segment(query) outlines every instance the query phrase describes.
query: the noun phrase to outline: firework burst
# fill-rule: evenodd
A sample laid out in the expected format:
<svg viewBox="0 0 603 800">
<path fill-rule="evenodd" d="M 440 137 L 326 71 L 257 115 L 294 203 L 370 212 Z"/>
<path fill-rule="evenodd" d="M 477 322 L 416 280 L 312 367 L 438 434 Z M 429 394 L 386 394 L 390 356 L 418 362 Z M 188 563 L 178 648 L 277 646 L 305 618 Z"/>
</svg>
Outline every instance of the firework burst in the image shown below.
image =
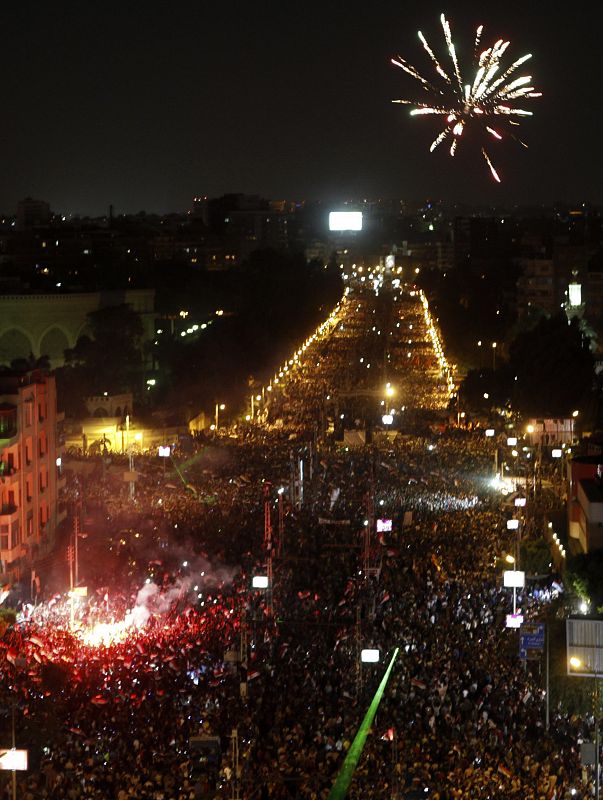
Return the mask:
<svg viewBox="0 0 603 800">
<path fill-rule="evenodd" d="M 440 62 L 422 32 L 418 32 L 419 38 L 434 67 L 438 77 L 435 83 L 422 76 L 417 69 L 400 56 L 391 59 L 392 63 L 403 70 L 419 83 L 426 99 L 400 99 L 392 102 L 414 106 L 410 112 L 411 116 L 434 115 L 445 118 L 445 126 L 429 147 L 431 153 L 446 140 L 450 143 L 449 154 L 454 156 L 465 129 L 479 127 L 488 141 L 501 141 L 507 136 L 527 147 L 514 133 L 513 126 L 517 126 L 522 118 L 532 116 L 532 111 L 517 107 L 517 103 L 542 96 L 532 85 L 532 75 L 514 77 L 518 68 L 531 58 L 531 54 L 524 55 L 504 70 L 500 64 L 510 42 L 499 39 L 492 47 L 479 51 L 483 27 L 479 26 L 476 32 L 470 82 L 463 82 L 449 22 L 442 13 L 441 19 L 447 50 L 451 63 L 447 70 Z M 494 179 L 500 183 L 500 178 L 484 145 L 481 153 Z"/>
</svg>

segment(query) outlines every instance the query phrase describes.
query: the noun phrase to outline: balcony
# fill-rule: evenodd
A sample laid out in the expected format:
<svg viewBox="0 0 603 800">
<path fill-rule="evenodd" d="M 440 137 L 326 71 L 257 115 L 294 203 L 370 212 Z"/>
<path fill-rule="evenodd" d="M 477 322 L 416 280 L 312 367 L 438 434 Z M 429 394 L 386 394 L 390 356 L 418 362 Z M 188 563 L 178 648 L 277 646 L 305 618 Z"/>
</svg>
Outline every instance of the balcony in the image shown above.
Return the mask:
<svg viewBox="0 0 603 800">
<path fill-rule="evenodd" d="M 19 510 L 17 506 L 13 504 L 2 504 L 0 507 L 0 522 L 4 525 L 10 525 L 19 519 Z"/>
<path fill-rule="evenodd" d="M 0 461 L 0 485 L 9 485 L 16 484 L 19 479 L 18 471 L 14 467 L 10 467 L 5 464 L 3 465 Z"/>
</svg>

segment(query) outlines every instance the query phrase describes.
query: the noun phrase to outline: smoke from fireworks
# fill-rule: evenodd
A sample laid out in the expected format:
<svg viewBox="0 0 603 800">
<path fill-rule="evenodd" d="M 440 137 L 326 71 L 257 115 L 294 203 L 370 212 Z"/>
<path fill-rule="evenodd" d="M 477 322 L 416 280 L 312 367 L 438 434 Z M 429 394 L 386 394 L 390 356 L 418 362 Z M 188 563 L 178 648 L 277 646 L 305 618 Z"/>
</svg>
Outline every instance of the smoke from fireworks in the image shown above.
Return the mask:
<svg viewBox="0 0 603 800">
<path fill-rule="evenodd" d="M 532 76 L 513 77 L 516 70 L 530 58 L 531 54 L 524 55 L 503 71 L 500 61 L 511 42 L 500 39 L 492 46 L 480 52 L 479 46 L 483 30 L 481 25 L 477 28 L 475 40 L 470 82 L 463 82 L 449 23 L 442 13 L 440 17 L 452 69 L 446 69 L 440 62 L 421 31 L 418 32 L 419 38 L 433 65 L 438 76 L 437 83 L 433 83 L 422 76 L 416 68 L 400 56 L 391 59 L 392 63 L 402 69 L 419 83 L 427 96 L 425 100 L 400 99 L 392 102 L 413 105 L 410 115 L 437 115 L 445 118 L 445 127 L 431 144 L 430 153 L 446 140 L 450 140 L 450 155 L 454 156 L 465 128 L 478 126 L 488 138 L 499 141 L 507 135 L 527 147 L 513 132 L 512 127 L 519 124 L 518 120 L 532 115 L 531 111 L 517 107 L 517 102 L 542 96 L 531 84 Z M 500 183 L 500 178 L 486 149 L 482 147 L 481 151 L 494 179 Z"/>
</svg>

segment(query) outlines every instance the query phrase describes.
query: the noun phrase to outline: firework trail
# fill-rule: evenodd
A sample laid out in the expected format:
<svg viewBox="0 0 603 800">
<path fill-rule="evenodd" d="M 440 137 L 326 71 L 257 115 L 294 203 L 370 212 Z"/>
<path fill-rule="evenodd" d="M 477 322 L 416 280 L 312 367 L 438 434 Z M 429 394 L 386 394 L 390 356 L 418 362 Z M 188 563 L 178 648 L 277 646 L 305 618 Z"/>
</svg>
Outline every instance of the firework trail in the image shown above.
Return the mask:
<svg viewBox="0 0 603 800">
<path fill-rule="evenodd" d="M 541 93 L 535 90 L 530 75 L 512 78 L 519 67 L 532 57 L 530 53 L 518 59 L 503 71 L 500 63 L 511 42 L 500 39 L 492 46 L 480 52 L 480 46 L 483 30 L 482 24 L 477 28 L 474 43 L 470 82 L 464 83 L 452 37 L 451 27 L 443 13 L 440 19 L 453 72 L 448 73 L 420 30 L 418 36 L 440 79 L 441 88 L 421 75 L 415 67 L 400 56 L 391 59 L 392 63 L 403 70 L 421 85 L 424 95 L 422 99 L 399 99 L 392 102 L 414 106 L 410 112 L 411 116 L 436 115 L 444 118 L 445 126 L 431 144 L 430 152 L 434 151 L 440 144 L 451 137 L 449 155 L 454 156 L 466 127 L 480 128 L 489 141 L 501 141 L 507 135 L 527 148 L 525 143 L 516 137 L 510 127 L 519 125 L 518 119 L 532 116 L 532 112 L 517 106 L 517 101 L 521 102 L 540 97 Z M 500 184 L 501 180 L 484 145 L 481 152 L 493 178 Z"/>
</svg>

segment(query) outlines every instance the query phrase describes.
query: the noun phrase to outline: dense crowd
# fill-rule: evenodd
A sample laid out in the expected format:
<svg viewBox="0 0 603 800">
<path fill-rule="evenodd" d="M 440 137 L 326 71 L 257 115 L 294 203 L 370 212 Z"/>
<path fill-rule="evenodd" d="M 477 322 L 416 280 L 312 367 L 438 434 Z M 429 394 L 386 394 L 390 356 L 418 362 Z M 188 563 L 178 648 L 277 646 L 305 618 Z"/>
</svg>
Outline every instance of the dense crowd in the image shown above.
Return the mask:
<svg viewBox="0 0 603 800">
<path fill-rule="evenodd" d="M 330 441 L 290 442 L 290 432 L 303 433 L 319 423 L 321 394 L 347 384 L 349 346 L 339 334 L 355 321 L 352 297 L 345 317 L 316 347 L 321 354 L 301 379 L 296 370 L 276 389 L 265 426 L 234 438 L 198 439 L 166 479 L 151 460 L 138 459 L 140 475 L 133 498 L 120 476 L 98 469 L 85 475 L 76 460 L 70 477 L 94 529 L 82 543 L 82 568 L 91 595 L 72 604 L 54 589 L 3 638 L 0 659 L 4 741 L 8 741 L 12 706 L 16 708 L 16 742 L 29 747 L 32 768 L 19 779 L 19 797 L 29 800 L 192 800 L 196 797 L 289 798 L 326 799 L 394 648 L 400 652 L 349 792 L 351 798 L 427 797 L 436 800 L 554 800 L 589 796 L 578 753 L 585 724 L 552 709 L 550 730 L 544 730 L 544 695 L 538 677 L 517 658 L 517 632 L 504 629 L 511 596 L 500 585 L 500 556 L 512 547 L 500 498 L 491 487 L 492 456 L 480 431 L 427 428 L 356 450 Z M 441 396 L 441 384 L 408 358 L 396 379 L 421 386 L 417 405 Z M 266 572 L 265 501 L 272 524 L 273 587 L 267 592 L 251 589 L 251 576 Z M 222 759 L 216 769 L 201 763 L 194 743 L 197 736 L 219 737 Z M 539 615 L 549 594 L 525 592 L 518 601 L 528 619 Z M 115 639 L 90 640 L 88 634 L 95 626 L 130 621 Z M 381 664 L 359 665 L 359 647 L 379 648 Z M 391 519 L 393 531 L 377 534 L 376 518 Z M 364 315 L 353 336 L 360 340 L 367 329 Z M 303 495 L 299 486 L 298 459 L 304 460 Z M 232 757 L 234 740 L 239 751 L 239 777 Z M 414 329 L 417 353 L 426 343 Z"/>
</svg>

